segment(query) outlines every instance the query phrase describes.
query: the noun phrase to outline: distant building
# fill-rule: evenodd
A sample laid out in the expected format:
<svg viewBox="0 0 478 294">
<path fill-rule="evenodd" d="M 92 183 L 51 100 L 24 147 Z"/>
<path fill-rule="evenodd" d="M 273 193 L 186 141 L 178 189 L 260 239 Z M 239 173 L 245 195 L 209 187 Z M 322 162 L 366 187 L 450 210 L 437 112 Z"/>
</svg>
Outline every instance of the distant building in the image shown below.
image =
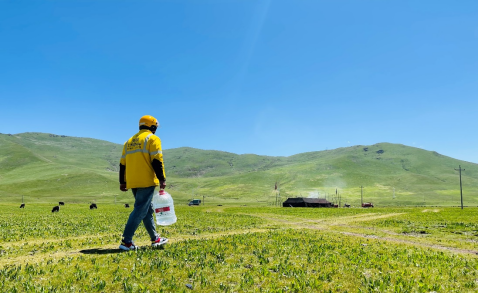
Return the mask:
<svg viewBox="0 0 478 294">
<path fill-rule="evenodd" d="M 283 207 L 333 207 L 333 203 L 330 202 L 325 199 L 315 198 L 303 198 L 299 197 L 301 198 L 289 198 L 284 202 L 283 203 Z"/>
</svg>

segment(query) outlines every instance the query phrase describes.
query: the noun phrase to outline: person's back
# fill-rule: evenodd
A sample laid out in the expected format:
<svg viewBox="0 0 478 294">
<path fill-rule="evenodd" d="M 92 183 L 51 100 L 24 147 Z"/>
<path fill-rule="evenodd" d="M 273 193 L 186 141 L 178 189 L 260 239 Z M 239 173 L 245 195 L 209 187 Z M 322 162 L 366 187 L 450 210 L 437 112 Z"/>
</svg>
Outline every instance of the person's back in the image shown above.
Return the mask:
<svg viewBox="0 0 478 294">
<path fill-rule="evenodd" d="M 140 223 L 142 221 L 152 241 L 152 246 L 156 246 L 161 245 L 167 242 L 167 238 L 160 238 L 156 231 L 153 214 L 152 199 L 155 187 L 159 185 L 160 189 L 164 189 L 166 185 L 166 180 L 160 139 L 155 134 L 156 130 L 159 125 L 157 120 L 151 116 L 144 116 L 140 119 L 139 126 L 140 131 L 129 139 L 124 145 L 122 155 L 120 162 L 120 169 L 119 178 L 121 191 L 128 191 L 131 187 L 135 200 L 134 208 L 129 217 L 123 235 L 123 239 L 119 248 L 125 250 L 137 249 L 133 241 L 133 236 Z"/>
<path fill-rule="evenodd" d="M 161 180 L 165 180 L 165 175 L 163 167 L 163 158 L 161 148 L 161 142 L 159 137 L 158 137 L 149 130 L 143 129 L 129 139 L 124 145 L 122 160 L 124 159 L 124 165 L 128 167 L 125 174 L 125 180 L 127 185 L 127 189 L 132 188 L 140 188 L 159 185 L 159 179 L 155 172 L 153 165 L 158 165 L 158 171 L 162 177 L 160 176 Z M 158 161 L 156 164 L 155 160 Z"/>
</svg>

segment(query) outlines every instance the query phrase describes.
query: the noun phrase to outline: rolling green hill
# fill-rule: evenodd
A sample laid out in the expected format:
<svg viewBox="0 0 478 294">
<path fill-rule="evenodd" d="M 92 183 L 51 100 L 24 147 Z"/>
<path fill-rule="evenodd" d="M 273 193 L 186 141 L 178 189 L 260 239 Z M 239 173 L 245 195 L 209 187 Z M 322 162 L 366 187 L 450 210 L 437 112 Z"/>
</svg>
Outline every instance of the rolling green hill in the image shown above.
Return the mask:
<svg viewBox="0 0 478 294">
<path fill-rule="evenodd" d="M 275 200 L 274 182 L 279 182 L 281 198 L 300 196 L 325 197 L 330 200 L 337 200 L 335 194 L 336 188 L 341 198 L 341 202 L 360 206 L 362 185 L 364 202 L 372 201 L 377 205 L 460 205 L 460 197 L 458 172 L 454 170 L 460 165 L 467 170 L 463 174 L 464 205 L 478 205 L 478 165 L 444 156 L 434 152 L 397 144 L 381 143 L 368 146 L 355 146 L 324 151 L 310 152 L 287 157 L 276 157 L 247 154 L 240 155 L 226 152 L 188 148 L 179 148 L 164 150 L 168 189 L 178 203 L 184 203 L 191 198 L 202 198 L 206 203 L 217 204 L 240 203 L 251 205 L 271 205 Z M 14 135 L 0 134 L 0 202 L 21 202 L 23 197 L 25 202 L 55 202 L 61 200 L 72 202 L 132 202 L 131 193 L 120 192 L 118 188 L 118 164 L 122 149 L 121 145 L 99 140 L 38 133 L 23 133 Z"/>
</svg>

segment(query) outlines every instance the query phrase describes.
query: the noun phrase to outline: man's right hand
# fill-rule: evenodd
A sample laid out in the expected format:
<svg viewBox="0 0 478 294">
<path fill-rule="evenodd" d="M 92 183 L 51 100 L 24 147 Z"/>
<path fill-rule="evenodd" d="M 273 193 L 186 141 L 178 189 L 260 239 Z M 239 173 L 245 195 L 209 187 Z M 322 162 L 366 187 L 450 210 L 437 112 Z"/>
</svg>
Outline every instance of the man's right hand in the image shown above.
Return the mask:
<svg viewBox="0 0 478 294">
<path fill-rule="evenodd" d="M 129 190 L 126 188 L 126 184 L 120 184 L 120 189 L 121 191 L 125 191 L 125 192 Z"/>
<path fill-rule="evenodd" d="M 160 189 L 163 190 L 165 189 L 166 185 L 166 181 L 160 181 Z"/>
</svg>

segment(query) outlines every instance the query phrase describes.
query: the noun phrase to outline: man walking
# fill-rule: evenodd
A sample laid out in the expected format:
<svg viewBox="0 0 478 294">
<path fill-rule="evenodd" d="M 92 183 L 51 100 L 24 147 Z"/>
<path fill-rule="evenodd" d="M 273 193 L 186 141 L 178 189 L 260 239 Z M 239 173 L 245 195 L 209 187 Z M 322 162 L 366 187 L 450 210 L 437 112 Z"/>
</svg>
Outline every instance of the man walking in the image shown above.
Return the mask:
<svg viewBox="0 0 478 294">
<path fill-rule="evenodd" d="M 130 138 L 124 145 L 120 165 L 119 179 L 121 191 L 127 191 L 131 188 L 135 199 L 134 208 L 129 217 L 124 230 L 122 243 L 119 248 L 126 251 L 138 249 L 133 240 L 133 236 L 140 223 L 142 221 L 152 241 L 152 246 L 158 246 L 166 243 L 168 239 L 160 237 L 156 230 L 153 213 L 154 213 L 152 202 L 155 187 L 160 185 L 160 189 L 166 188 L 166 179 L 160 139 L 155 133 L 159 125 L 158 121 L 150 115 L 142 116 L 139 122 L 139 132 Z"/>
</svg>

